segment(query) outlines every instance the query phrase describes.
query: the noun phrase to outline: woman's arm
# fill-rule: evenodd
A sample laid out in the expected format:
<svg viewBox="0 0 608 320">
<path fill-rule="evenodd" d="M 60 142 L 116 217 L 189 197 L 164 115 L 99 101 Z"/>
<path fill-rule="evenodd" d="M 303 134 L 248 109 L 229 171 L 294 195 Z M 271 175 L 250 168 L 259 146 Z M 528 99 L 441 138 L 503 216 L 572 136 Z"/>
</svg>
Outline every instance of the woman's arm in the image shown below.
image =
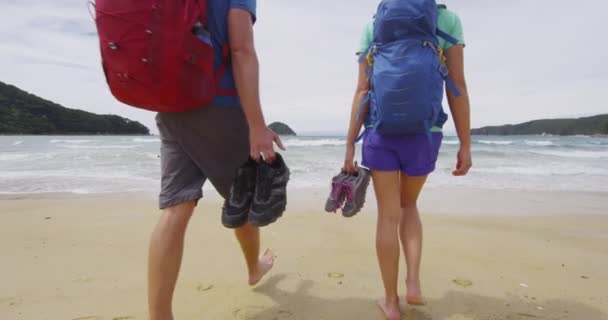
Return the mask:
<svg viewBox="0 0 608 320">
<path fill-rule="evenodd" d="M 471 149 L 470 116 L 470 108 L 469 99 L 466 82 L 464 74 L 464 47 L 461 45 L 456 45 L 449 48 L 445 53 L 447 66 L 448 66 L 450 77 L 460 92 L 460 96 L 455 96 L 453 92 L 446 86 L 448 101 L 460 143 L 460 149 L 458 153 L 456 169 L 452 172 L 454 176 L 462 176 L 466 175 L 472 166 Z"/>
<path fill-rule="evenodd" d="M 363 115 L 367 113 L 368 104 L 364 106 L 360 113 L 362 116 L 357 119 L 361 102 L 364 100 L 369 91 L 368 70 L 367 60 L 359 63 L 358 81 L 351 109 L 349 129 L 347 135 L 346 156 L 345 154 L 344 170 L 350 173 L 356 172 L 356 168 L 354 164 L 355 146 L 355 141 L 360 131 L 364 119 Z"/>
</svg>

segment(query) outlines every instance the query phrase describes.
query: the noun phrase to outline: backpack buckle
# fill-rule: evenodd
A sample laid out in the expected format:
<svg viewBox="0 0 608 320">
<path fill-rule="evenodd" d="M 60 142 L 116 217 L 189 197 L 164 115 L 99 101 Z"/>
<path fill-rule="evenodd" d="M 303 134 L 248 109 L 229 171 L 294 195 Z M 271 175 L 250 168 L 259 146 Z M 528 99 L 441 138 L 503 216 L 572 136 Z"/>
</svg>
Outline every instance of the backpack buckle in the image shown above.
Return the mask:
<svg viewBox="0 0 608 320">
<path fill-rule="evenodd" d="M 439 56 L 441 55 L 440 48 L 436 47 L 432 42 L 428 41 L 423 41 L 422 45 L 425 47 L 429 47 L 430 48 Z"/>
<path fill-rule="evenodd" d="M 371 66 L 374 62 L 374 57 L 373 57 L 378 51 L 378 46 L 376 45 L 374 45 L 368 52 L 365 58 L 366 58 L 367 64 Z"/>
<path fill-rule="evenodd" d="M 373 55 L 375 48 L 376 47 L 373 47 L 369 49 L 365 57 L 365 59 L 370 67 L 373 63 Z"/>
</svg>

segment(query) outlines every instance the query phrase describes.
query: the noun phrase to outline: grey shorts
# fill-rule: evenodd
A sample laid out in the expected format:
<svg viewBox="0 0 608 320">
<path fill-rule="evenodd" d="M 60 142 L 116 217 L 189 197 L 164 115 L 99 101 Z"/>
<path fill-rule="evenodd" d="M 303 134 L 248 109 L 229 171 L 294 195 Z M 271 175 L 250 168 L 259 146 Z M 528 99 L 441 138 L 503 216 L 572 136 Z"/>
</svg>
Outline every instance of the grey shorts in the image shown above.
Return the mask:
<svg viewBox="0 0 608 320">
<path fill-rule="evenodd" d="M 225 198 L 229 196 L 231 185 L 238 168 L 247 161 L 249 154 L 248 127 L 242 109 L 233 107 L 210 106 L 186 112 L 157 114 L 156 119 L 161 139 L 161 191 L 159 197 L 159 206 L 161 210 L 192 200 L 197 201 L 203 196 L 202 188 L 207 179 L 211 182 L 220 195 Z"/>
</svg>

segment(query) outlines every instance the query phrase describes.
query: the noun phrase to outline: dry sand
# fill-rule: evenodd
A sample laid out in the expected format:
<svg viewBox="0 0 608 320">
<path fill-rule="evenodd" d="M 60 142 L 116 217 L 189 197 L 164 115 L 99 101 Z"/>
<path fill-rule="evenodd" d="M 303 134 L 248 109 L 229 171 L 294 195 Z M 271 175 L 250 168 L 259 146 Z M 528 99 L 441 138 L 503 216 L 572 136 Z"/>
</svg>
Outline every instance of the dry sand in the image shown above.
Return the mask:
<svg viewBox="0 0 608 320">
<path fill-rule="evenodd" d="M 423 285 L 429 306 L 412 308 L 404 306 L 404 319 L 420 320 L 459 319 L 553 319 L 594 320 L 608 319 L 608 215 L 581 214 L 543 216 L 425 214 L 425 248 L 423 266 Z M 264 230 L 263 245 L 274 249 L 278 257 L 274 271 L 255 289 L 248 288 L 242 258 L 232 232 L 221 227 L 219 216 L 220 201 L 213 197 L 200 205 L 189 229 L 186 252 L 175 301 L 176 319 L 258 319 L 262 320 L 383 319 L 375 301 L 383 292 L 374 251 L 375 214 L 372 206 L 351 220 L 312 209 L 323 204 L 305 201 L 296 202 L 276 225 Z M 46 199 L 0 200 L 0 319 L 99 320 L 146 319 L 146 257 L 148 237 L 159 215 L 153 200 L 145 197 L 98 197 L 78 199 Z"/>
</svg>

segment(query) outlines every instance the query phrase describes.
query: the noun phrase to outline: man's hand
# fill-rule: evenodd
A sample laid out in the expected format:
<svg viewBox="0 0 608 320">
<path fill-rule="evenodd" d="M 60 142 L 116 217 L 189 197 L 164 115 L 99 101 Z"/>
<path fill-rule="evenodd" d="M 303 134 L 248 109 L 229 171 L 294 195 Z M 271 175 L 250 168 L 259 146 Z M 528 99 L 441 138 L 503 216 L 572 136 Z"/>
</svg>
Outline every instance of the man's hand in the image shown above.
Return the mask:
<svg viewBox="0 0 608 320">
<path fill-rule="evenodd" d="M 281 150 L 286 150 L 279 136 L 269 128 L 265 126 L 258 126 L 250 129 L 249 137 L 250 143 L 250 155 L 253 160 L 258 161 L 261 159 L 268 163 L 272 163 L 276 157 L 274 149 L 273 143 L 276 143 Z"/>
<path fill-rule="evenodd" d="M 472 166 L 472 162 L 471 149 L 466 147 L 461 147 L 457 155 L 457 161 L 456 168 L 453 172 L 454 177 L 455 176 L 466 176 Z"/>
</svg>

